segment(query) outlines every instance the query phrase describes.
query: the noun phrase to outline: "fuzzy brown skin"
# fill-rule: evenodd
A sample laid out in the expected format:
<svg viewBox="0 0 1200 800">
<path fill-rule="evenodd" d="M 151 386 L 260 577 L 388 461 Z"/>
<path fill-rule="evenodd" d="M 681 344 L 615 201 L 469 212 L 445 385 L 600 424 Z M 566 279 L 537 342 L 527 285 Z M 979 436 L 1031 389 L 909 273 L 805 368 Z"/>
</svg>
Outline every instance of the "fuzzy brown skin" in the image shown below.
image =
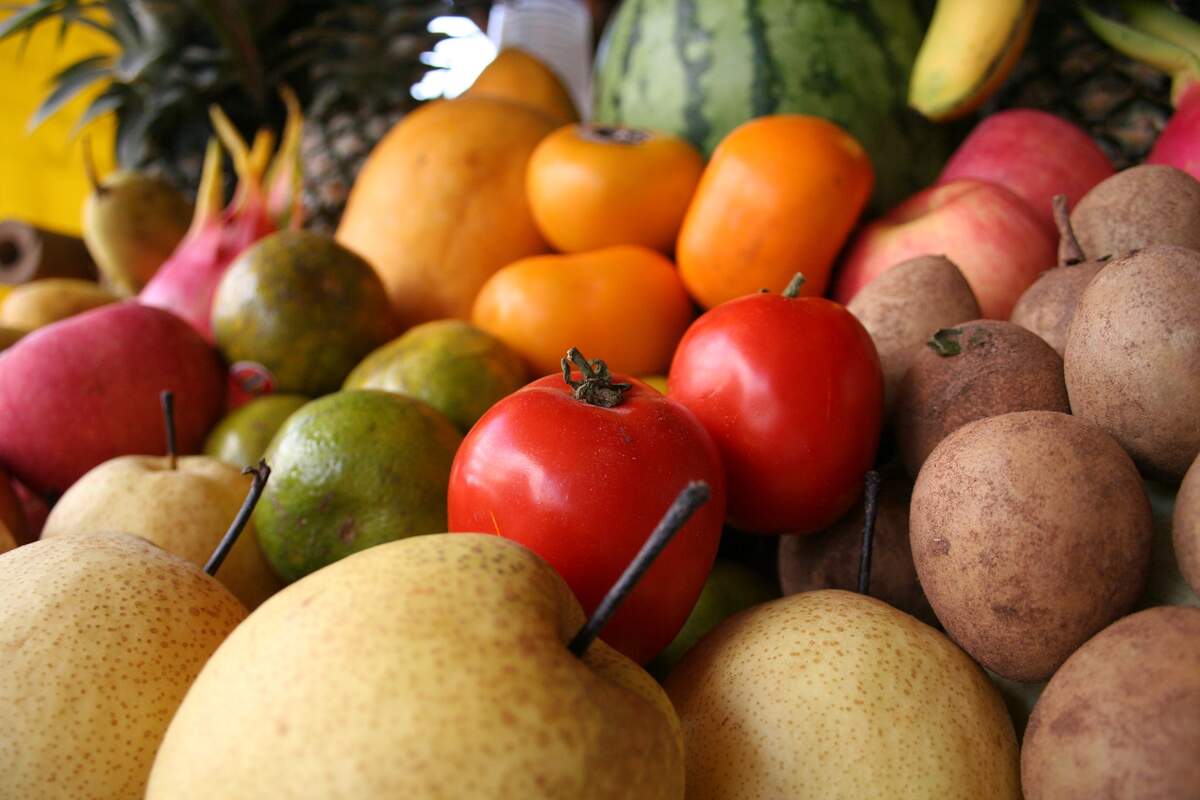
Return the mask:
<svg viewBox="0 0 1200 800">
<path fill-rule="evenodd" d="M 929 346 L 920 347 L 900 387 L 895 414 L 895 428 L 899 449 L 906 468 L 914 479 L 932 450 L 947 436 L 968 422 L 1015 411 L 1038 410 L 1069 412 L 1069 404 L 1063 377 L 1062 360 L 1049 345 L 1036 335 L 1012 323 L 992 320 L 977 320 L 954 327 L 961 332 L 953 339 L 962 351 L 955 355 L 941 355 Z"/>
<path fill-rule="evenodd" d="M 1180 486 L 1176 499 L 1173 518 L 1172 535 L 1176 559 L 1181 573 L 1194 592 L 1200 595 L 1200 465 L 1200 459 L 1196 460 L 1186 474 Z"/>
<path fill-rule="evenodd" d="M 1022 294 L 1014 308 L 1010 318 L 1011 322 L 1036 334 L 1050 345 L 1061 357 L 1064 351 L 1068 330 L 1083 292 L 1103 266 L 1104 262 L 1087 262 L 1078 265 L 1062 266 L 1046 271 Z"/>
<path fill-rule="evenodd" d="M 920 586 L 913 563 L 908 530 L 909 503 L 912 485 L 898 465 L 885 471 L 882 476 L 872 552 L 870 595 L 935 626 L 936 619 Z M 778 566 L 781 589 L 785 595 L 821 589 L 857 590 L 864 521 L 864 509 L 861 500 L 850 514 L 828 529 L 811 535 L 789 535 L 780 537 Z"/>
<path fill-rule="evenodd" d="M 1130 609 L 1142 591 L 1148 573 L 1152 536 L 1152 513 L 1139 474 L 1120 446 L 1100 429 L 1062 413 L 1029 410 L 980 420 L 957 430 L 932 453 L 916 482 L 911 503 L 910 535 L 916 571 L 930 603 L 949 634 L 979 662 L 1007 679 L 1028 682 L 1044 681 L 1084 641 Z"/>
<path fill-rule="evenodd" d="M 1172 246 L 1154 246 L 1109 263 L 1085 290 L 1069 332 L 1064 358 L 1066 384 L 1073 413 L 1103 428 L 1121 443 L 1146 475 L 1161 479 L 1180 480 L 1200 451 L 1200 303 L 1200 252 Z"/>
<path fill-rule="evenodd" d="M 1182 170 L 1163 165 L 1141 165 L 1123 171 L 1097 184 L 1074 207 L 1070 219 L 1079 243 L 1090 258 L 1097 259 L 1107 256 L 1117 256 L 1152 245 L 1168 244 L 1200 250 L 1200 182 Z"/>
<path fill-rule="evenodd" d="M 1055 674 L 1036 705 L 1026 732 L 1022 754 L 1022 783 L 1026 800 L 1092 800 L 1096 798 L 1137 798 L 1141 800 L 1176 800 L 1200 796 L 1200 657 L 1200 609 L 1166 606 L 1146 610 L 1118 621 L 1086 643 Z"/>
<path fill-rule="evenodd" d="M 879 354 L 885 382 L 885 414 L 890 418 L 900 383 L 919 347 L 937 330 L 981 317 L 978 303 L 964 276 L 954 264 L 943 256 L 928 255 L 908 260 L 886 271 L 857 294 L 847 306 L 869 332 Z"/>
</svg>

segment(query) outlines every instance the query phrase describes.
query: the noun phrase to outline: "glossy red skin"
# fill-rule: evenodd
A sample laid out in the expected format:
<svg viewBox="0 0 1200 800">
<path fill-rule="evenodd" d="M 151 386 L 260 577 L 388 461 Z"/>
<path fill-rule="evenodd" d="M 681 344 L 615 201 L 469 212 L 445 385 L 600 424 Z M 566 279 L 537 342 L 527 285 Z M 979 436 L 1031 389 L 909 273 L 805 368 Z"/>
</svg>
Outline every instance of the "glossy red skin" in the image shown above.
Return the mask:
<svg viewBox="0 0 1200 800">
<path fill-rule="evenodd" d="M 740 530 L 762 533 L 808 533 L 824 529 L 844 515 L 861 494 L 864 473 L 873 466 L 882 423 L 883 381 L 877 352 L 867 331 L 845 307 L 823 298 L 788 298 L 773 294 L 757 294 L 729 301 L 705 313 L 688 330 L 677 349 L 668 378 L 668 395 L 693 410 L 720 448 L 728 484 L 729 521 Z"/>
<path fill-rule="evenodd" d="M 453 463 L 448 494 L 450 531 L 495 533 L 527 546 L 555 567 L 590 614 L 634 557 L 679 492 L 692 480 L 705 480 L 712 489 L 712 498 L 697 512 L 662 553 L 600 634 L 602 639 L 639 663 L 648 662 L 674 638 L 693 608 L 714 561 L 725 512 L 725 482 L 717 448 L 691 412 L 639 381 L 620 375 L 617 380 L 632 384 L 621 404 L 608 410 L 576 400 L 560 376 L 548 376 L 532 383 L 494 405 L 467 434 Z"/>
</svg>

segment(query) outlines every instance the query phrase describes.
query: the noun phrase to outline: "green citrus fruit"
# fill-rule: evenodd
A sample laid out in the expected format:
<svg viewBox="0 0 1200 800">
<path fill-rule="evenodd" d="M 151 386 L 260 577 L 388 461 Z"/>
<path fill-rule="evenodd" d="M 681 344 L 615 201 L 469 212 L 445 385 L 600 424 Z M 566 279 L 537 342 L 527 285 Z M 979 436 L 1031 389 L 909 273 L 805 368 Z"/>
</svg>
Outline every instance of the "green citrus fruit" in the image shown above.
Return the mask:
<svg viewBox="0 0 1200 800">
<path fill-rule="evenodd" d="M 262 364 L 275 376 L 279 391 L 318 396 L 337 390 L 350 370 L 368 353 L 395 335 L 394 317 L 381 280 L 367 262 L 327 237 L 308 231 L 282 231 L 264 238 L 237 258 L 220 281 L 213 303 L 212 328 L 217 345 L 229 362 L 252 361 Z"/>
<path fill-rule="evenodd" d="M 256 464 L 263 455 L 275 434 L 289 416 L 311 400 L 306 396 L 290 394 L 270 394 L 253 399 L 245 405 L 229 413 L 209 434 L 204 447 L 205 454 L 240 467 Z"/>
<path fill-rule="evenodd" d="M 416 326 L 400 337 L 373 352 L 349 374 L 343 388 L 379 389 L 416 397 L 442 412 L 464 433 L 497 401 L 525 385 L 530 379 L 523 361 L 501 341 L 470 324 L 459 320 L 438 320 Z"/>
<path fill-rule="evenodd" d="M 761 575 L 743 564 L 719 559 L 715 564 L 690 615 L 675 638 L 651 664 L 650 671 L 657 676 L 664 678 L 694 644 L 726 618 L 746 608 L 777 598 L 779 594 L 773 585 Z"/>
<path fill-rule="evenodd" d="M 253 516 L 260 542 L 276 575 L 290 582 L 353 553 L 378 544 L 411 536 L 445 531 L 447 522 L 446 496 L 451 465 L 462 436 L 445 416 L 419 400 L 383 391 L 355 390 L 339 392 L 311 402 L 291 415 L 274 437 L 265 457 L 273 472 Z"/>
</svg>

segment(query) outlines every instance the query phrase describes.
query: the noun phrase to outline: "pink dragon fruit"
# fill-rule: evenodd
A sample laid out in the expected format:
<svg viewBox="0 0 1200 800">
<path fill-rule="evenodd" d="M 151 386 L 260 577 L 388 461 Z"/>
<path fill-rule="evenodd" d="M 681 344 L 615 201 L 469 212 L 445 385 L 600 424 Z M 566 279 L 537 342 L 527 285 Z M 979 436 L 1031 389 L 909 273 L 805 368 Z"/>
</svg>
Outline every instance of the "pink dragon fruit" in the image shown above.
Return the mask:
<svg viewBox="0 0 1200 800">
<path fill-rule="evenodd" d="M 275 137 L 267 130 L 259 131 L 250 149 L 220 108 L 211 109 L 212 121 L 220 139 L 230 151 L 239 183 L 230 205 L 221 210 L 224 193 L 221 144 L 215 139 L 208 144 L 194 217 L 187 235 L 139 294 L 140 302 L 169 310 L 189 322 L 208 342 L 212 343 L 211 308 L 215 291 L 228 266 L 249 246 L 284 226 L 300 227 L 299 143 L 302 120 L 294 94 L 286 90 L 282 93 L 289 112 L 281 147 L 267 170 Z M 263 188 L 264 174 L 268 179 L 268 189 Z"/>
</svg>

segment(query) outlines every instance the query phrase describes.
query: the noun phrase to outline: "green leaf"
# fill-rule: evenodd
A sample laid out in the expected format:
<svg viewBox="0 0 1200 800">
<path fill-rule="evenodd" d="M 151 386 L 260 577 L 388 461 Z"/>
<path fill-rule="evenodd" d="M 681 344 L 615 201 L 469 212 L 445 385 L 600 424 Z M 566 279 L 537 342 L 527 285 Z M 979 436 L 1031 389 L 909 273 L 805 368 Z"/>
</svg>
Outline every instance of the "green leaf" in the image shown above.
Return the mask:
<svg viewBox="0 0 1200 800">
<path fill-rule="evenodd" d="M 32 131 L 64 105 L 94 83 L 111 75 L 111 69 L 105 66 L 101 67 L 80 69 L 64 79 L 57 81 L 54 89 L 41 104 L 27 124 L 27 130 Z M 76 64 L 67 71 L 80 65 Z"/>
<path fill-rule="evenodd" d="M 0 41 L 17 32 L 23 32 L 30 31 L 40 23 L 58 12 L 60 4 L 59 0 L 43 0 L 42 2 L 26 6 L 0 23 Z"/>
<path fill-rule="evenodd" d="M 93 122 L 106 114 L 117 111 L 125 104 L 127 97 L 127 89 L 118 85 L 108 88 L 94 99 L 73 126 L 71 133 L 72 138 L 77 135 Z"/>
</svg>

